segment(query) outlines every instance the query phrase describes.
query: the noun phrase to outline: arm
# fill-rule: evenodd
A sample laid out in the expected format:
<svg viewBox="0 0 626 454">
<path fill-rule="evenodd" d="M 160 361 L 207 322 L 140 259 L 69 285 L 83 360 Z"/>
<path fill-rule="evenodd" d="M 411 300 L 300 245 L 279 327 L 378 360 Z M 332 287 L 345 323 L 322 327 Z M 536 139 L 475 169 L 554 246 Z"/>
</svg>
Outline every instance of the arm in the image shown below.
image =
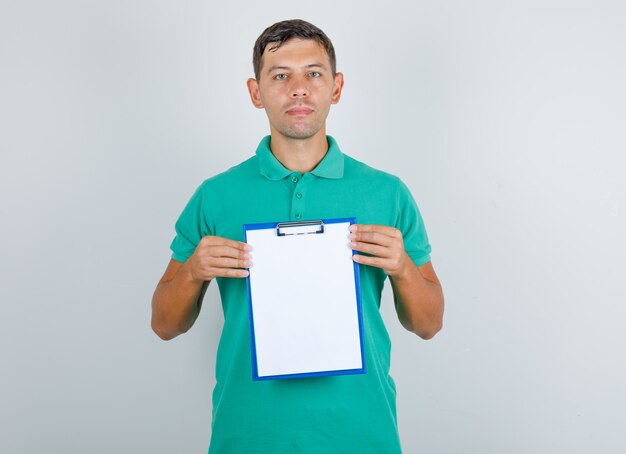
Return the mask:
<svg viewBox="0 0 626 454">
<path fill-rule="evenodd" d="M 354 260 L 361 264 L 382 268 L 389 275 L 392 286 L 397 314 L 402 325 L 408 330 L 418 335 L 424 339 L 431 339 L 442 327 L 444 304 L 442 289 L 431 262 L 417 267 L 405 251 L 401 231 L 391 227 L 375 225 L 353 225 L 350 229 L 351 246 L 354 250 L 371 254 L 372 257 L 361 255 L 353 255 Z"/>
<path fill-rule="evenodd" d="M 195 322 L 199 314 L 203 298 L 210 281 L 216 277 L 246 278 L 249 272 L 240 268 L 250 267 L 249 245 L 221 237 L 207 236 L 201 240 L 192 256 L 183 263 L 172 259 L 157 286 L 152 299 L 152 316 L 151 325 L 154 332 L 164 340 L 169 340 L 188 331 Z"/>
</svg>

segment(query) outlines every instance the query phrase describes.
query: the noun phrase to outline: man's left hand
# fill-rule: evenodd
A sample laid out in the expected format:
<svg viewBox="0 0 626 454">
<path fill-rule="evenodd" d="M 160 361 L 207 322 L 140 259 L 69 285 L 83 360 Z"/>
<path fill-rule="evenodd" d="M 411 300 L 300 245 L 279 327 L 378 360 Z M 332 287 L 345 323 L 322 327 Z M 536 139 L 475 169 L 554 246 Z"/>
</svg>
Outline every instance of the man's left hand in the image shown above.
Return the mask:
<svg viewBox="0 0 626 454">
<path fill-rule="evenodd" d="M 368 224 L 352 224 L 349 229 L 351 233 L 349 236 L 350 240 L 350 246 L 354 251 L 370 254 L 373 256 L 367 256 L 358 254 L 353 256 L 353 260 L 360 264 L 382 268 L 390 277 L 399 276 L 407 269 L 407 265 L 411 260 L 405 251 L 402 234 L 398 229 L 388 226 Z"/>
</svg>

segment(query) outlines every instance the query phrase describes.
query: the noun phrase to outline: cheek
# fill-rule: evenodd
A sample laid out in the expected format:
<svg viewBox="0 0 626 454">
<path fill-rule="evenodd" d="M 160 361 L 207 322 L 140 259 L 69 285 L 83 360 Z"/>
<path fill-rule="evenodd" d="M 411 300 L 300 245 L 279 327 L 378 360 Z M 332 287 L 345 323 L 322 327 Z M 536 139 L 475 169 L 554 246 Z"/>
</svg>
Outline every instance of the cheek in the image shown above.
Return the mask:
<svg viewBox="0 0 626 454">
<path fill-rule="evenodd" d="M 263 90 L 260 94 L 260 98 L 265 105 L 277 105 L 279 104 L 278 100 L 281 99 L 282 94 L 281 90 L 276 87 L 271 87 L 273 88 L 268 88 Z"/>
<path fill-rule="evenodd" d="M 318 86 L 314 87 L 315 90 L 317 95 L 320 100 L 326 100 L 330 101 L 333 95 L 333 86 L 329 86 L 326 84 L 321 84 Z"/>
<path fill-rule="evenodd" d="M 263 94 L 259 94 L 259 97 L 263 105 L 264 109 L 268 110 L 272 110 L 272 100 L 273 98 L 271 93 L 264 92 Z"/>
<path fill-rule="evenodd" d="M 270 102 L 263 102 L 263 107 L 268 117 L 272 118 L 273 119 L 277 119 L 280 115 L 281 110 L 281 106 L 276 103 L 277 102 L 272 102 L 270 97 Z"/>
</svg>

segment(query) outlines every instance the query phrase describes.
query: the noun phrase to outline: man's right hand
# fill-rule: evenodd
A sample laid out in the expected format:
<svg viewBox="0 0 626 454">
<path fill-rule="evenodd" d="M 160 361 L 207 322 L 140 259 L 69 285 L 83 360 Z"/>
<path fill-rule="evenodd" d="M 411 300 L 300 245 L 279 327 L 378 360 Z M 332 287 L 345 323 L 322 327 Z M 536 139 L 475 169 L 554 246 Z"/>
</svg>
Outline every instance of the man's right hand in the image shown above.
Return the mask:
<svg viewBox="0 0 626 454">
<path fill-rule="evenodd" d="M 252 247 L 246 243 L 240 242 L 217 236 L 205 236 L 199 242 L 194 253 L 189 259 L 190 272 L 193 279 L 198 282 L 209 281 L 217 277 L 244 278 L 248 276 L 248 271 L 241 268 L 249 268 L 251 265 L 251 259 L 250 252 Z"/>
<path fill-rule="evenodd" d="M 216 277 L 244 278 L 248 276 L 248 271 L 240 268 L 247 268 L 251 266 L 250 254 L 251 246 L 245 243 L 215 236 L 207 236 L 201 239 L 194 252 L 184 263 L 171 259 L 166 270 L 155 291 L 152 301 L 152 328 L 163 340 L 169 340 L 190 329 L 198 316 L 206 289 L 210 281 Z"/>
</svg>

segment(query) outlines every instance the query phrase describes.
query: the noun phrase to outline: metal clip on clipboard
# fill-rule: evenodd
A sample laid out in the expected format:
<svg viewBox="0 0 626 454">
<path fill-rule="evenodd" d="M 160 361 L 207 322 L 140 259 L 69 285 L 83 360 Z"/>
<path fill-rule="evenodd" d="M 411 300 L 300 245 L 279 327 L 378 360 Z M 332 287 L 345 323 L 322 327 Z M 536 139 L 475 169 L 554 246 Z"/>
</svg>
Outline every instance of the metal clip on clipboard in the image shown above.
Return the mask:
<svg viewBox="0 0 626 454">
<path fill-rule="evenodd" d="M 315 221 L 309 221 L 289 222 L 277 223 L 276 230 L 277 236 L 299 235 L 306 234 L 320 234 L 324 233 L 324 223 L 320 220 Z"/>
</svg>

